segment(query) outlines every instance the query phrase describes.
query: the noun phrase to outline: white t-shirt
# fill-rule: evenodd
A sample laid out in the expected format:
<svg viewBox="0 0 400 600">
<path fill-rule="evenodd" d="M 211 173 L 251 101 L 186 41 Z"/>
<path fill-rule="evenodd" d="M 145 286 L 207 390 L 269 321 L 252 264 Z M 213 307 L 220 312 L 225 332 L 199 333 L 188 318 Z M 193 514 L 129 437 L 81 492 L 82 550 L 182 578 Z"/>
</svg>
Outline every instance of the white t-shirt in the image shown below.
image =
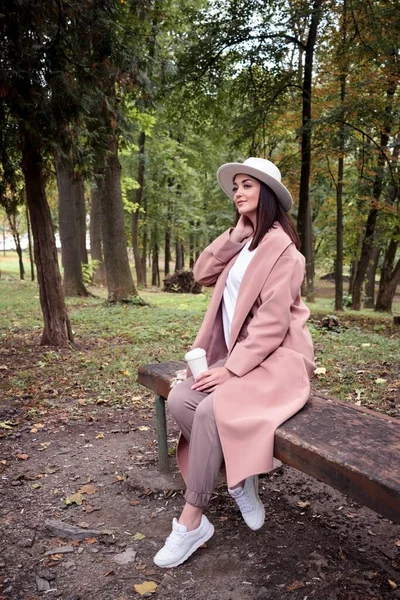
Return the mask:
<svg viewBox="0 0 400 600">
<path fill-rule="evenodd" d="M 243 276 L 255 253 L 256 249 L 252 251 L 248 251 L 252 240 L 250 239 L 242 249 L 239 254 L 234 264 L 230 270 L 226 281 L 223 296 L 222 311 L 224 335 L 227 348 L 229 348 L 231 328 L 234 313 L 240 286 Z"/>
</svg>

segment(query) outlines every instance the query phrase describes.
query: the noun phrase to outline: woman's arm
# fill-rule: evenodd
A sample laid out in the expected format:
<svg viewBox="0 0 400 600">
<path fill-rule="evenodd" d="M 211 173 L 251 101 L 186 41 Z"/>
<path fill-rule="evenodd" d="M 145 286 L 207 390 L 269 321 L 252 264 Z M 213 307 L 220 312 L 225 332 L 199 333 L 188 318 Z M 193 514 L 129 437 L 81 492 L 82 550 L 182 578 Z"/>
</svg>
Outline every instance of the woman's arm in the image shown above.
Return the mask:
<svg viewBox="0 0 400 600">
<path fill-rule="evenodd" d="M 243 247 L 246 241 L 253 233 L 253 228 L 249 219 L 242 216 L 239 220 L 235 228 L 231 228 L 222 234 L 207 247 L 201 254 L 196 262 L 193 269 L 195 280 L 206 287 L 213 286 L 226 265 Z"/>
<path fill-rule="evenodd" d="M 241 377 L 259 365 L 265 358 L 279 347 L 284 339 L 290 326 L 291 308 L 299 294 L 304 274 L 304 259 L 300 254 L 297 258 L 283 255 L 278 259 L 269 276 L 261 293 L 261 304 L 249 323 L 246 338 L 236 344 L 228 358 L 224 366 L 237 376 Z"/>
</svg>

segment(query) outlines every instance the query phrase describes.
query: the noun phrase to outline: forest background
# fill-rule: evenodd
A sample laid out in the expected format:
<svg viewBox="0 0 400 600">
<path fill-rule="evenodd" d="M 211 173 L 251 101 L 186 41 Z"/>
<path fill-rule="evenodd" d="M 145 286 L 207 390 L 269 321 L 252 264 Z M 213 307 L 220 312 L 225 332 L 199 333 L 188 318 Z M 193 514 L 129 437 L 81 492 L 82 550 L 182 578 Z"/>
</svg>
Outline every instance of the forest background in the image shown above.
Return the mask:
<svg viewBox="0 0 400 600">
<path fill-rule="evenodd" d="M 25 277 L 20 237 L 26 232 L 31 243 L 31 277 L 37 277 L 44 323 L 41 343 L 62 346 L 74 341 L 64 296 L 86 295 L 88 282 L 107 286 L 109 302 L 132 300 L 140 305 L 139 290 L 147 285 L 149 265 L 152 286 L 159 286 L 170 271 L 192 266 L 199 252 L 233 221 L 234 211 L 214 180 L 218 165 L 256 155 L 269 158 L 279 166 L 295 200 L 292 215 L 297 224 L 307 265 L 303 292 L 309 303 L 315 299 L 314 277 L 325 272 L 335 273 L 335 309 L 369 307 L 391 313 L 397 285 L 400 281 L 399 156 L 400 147 L 399 54 L 400 13 L 396 1 L 361 2 L 357 0 L 271 1 L 244 0 L 203 2 L 106 0 L 73 3 L 26 1 L 1 1 L 0 83 L 1 197 L 3 235 L 11 231 L 20 260 L 20 277 Z M 62 279 L 54 235 L 56 229 L 61 241 Z M 135 284 L 130 262 L 134 261 Z M 349 287 L 343 290 L 344 275 Z"/>
<path fill-rule="evenodd" d="M 399 80 L 400 14 L 398 0 L 41 0 L 0 0 L 0 380 L 1 500 L 0 595 L 34 599 L 42 589 L 67 598 L 130 598 L 150 576 L 160 598 L 304 598 L 304 593 L 322 598 L 393 598 L 398 591 L 398 530 L 390 523 L 309 480 L 278 469 L 263 479 L 262 490 L 271 518 L 261 538 L 239 533 L 240 522 L 221 487 L 209 508 L 222 540 L 191 561 L 189 582 L 187 569 L 163 576 L 154 572 L 152 558 L 182 500 L 178 478 L 158 474 L 154 395 L 136 382 L 138 365 L 182 359 L 198 330 L 211 293 L 207 288 L 196 294 L 162 292 L 164 278 L 175 271 L 188 273 L 201 249 L 234 221 L 234 208 L 217 185 L 215 172 L 222 163 L 258 155 L 276 162 L 294 199 L 293 213 L 308 266 L 302 292 L 311 312 L 308 324 L 313 339 L 317 364 L 312 391 L 377 410 L 396 420 L 400 415 L 400 329 L 394 320 L 400 318 L 399 184 L 400 121 Z M 88 538 L 59 555 L 59 539 L 44 528 L 48 518 L 103 532 L 107 538 Z M 134 548 L 135 563 L 120 565 L 111 557 Z M 168 420 L 169 450 L 173 453 L 178 431 Z"/>
</svg>

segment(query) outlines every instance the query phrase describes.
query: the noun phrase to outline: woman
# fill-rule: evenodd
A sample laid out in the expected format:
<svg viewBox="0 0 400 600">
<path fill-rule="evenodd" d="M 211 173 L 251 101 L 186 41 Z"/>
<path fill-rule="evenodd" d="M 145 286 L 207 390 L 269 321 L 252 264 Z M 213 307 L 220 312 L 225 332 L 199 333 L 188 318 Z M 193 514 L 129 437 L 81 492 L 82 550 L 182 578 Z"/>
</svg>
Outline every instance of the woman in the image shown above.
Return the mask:
<svg viewBox="0 0 400 600">
<path fill-rule="evenodd" d="M 178 445 L 177 455 L 179 466 L 186 483 L 185 505 L 179 519 L 174 519 L 172 531 L 162 549 L 155 555 L 154 562 L 161 567 L 173 567 L 180 564 L 213 535 L 215 529 L 204 514 L 221 468 L 225 465 L 229 493 L 236 501 L 247 525 L 255 531 L 264 524 L 264 508 L 258 496 L 258 474 L 272 469 L 274 434 L 277 427 L 303 407 L 309 396 L 309 380 L 314 370 L 312 341 L 305 324 L 310 313 L 300 298 L 300 289 L 304 274 L 304 257 L 298 252 L 299 238 L 287 214 L 292 204 L 291 194 L 282 183 L 279 169 L 270 161 L 259 158 L 250 158 L 242 163 L 229 163 L 221 166 L 217 173 L 218 183 L 235 204 L 239 215 L 238 224 L 221 235 L 203 251 L 194 268 L 195 279 L 204 286 L 216 286 L 209 307 L 193 346 L 205 348 L 210 368 L 195 379 L 190 377 L 172 389 L 168 399 L 168 406 L 182 433 Z"/>
</svg>

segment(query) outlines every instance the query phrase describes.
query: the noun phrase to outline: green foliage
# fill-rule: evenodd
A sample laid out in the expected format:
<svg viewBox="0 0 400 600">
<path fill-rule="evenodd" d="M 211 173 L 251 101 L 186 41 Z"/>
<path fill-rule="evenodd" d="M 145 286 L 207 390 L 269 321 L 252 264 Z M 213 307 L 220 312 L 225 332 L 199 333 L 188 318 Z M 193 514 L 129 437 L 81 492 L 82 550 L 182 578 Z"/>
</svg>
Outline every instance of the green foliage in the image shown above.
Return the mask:
<svg viewBox="0 0 400 600">
<path fill-rule="evenodd" d="M 352 296 L 348 294 L 344 294 L 343 297 L 343 307 L 348 308 L 350 308 L 352 304 Z"/>
<path fill-rule="evenodd" d="M 81 263 L 82 272 L 83 280 L 84 285 L 87 286 L 91 285 L 93 281 L 93 275 L 94 273 L 98 268 L 101 263 L 101 261 L 95 259 L 91 259 L 88 263 Z"/>
</svg>

